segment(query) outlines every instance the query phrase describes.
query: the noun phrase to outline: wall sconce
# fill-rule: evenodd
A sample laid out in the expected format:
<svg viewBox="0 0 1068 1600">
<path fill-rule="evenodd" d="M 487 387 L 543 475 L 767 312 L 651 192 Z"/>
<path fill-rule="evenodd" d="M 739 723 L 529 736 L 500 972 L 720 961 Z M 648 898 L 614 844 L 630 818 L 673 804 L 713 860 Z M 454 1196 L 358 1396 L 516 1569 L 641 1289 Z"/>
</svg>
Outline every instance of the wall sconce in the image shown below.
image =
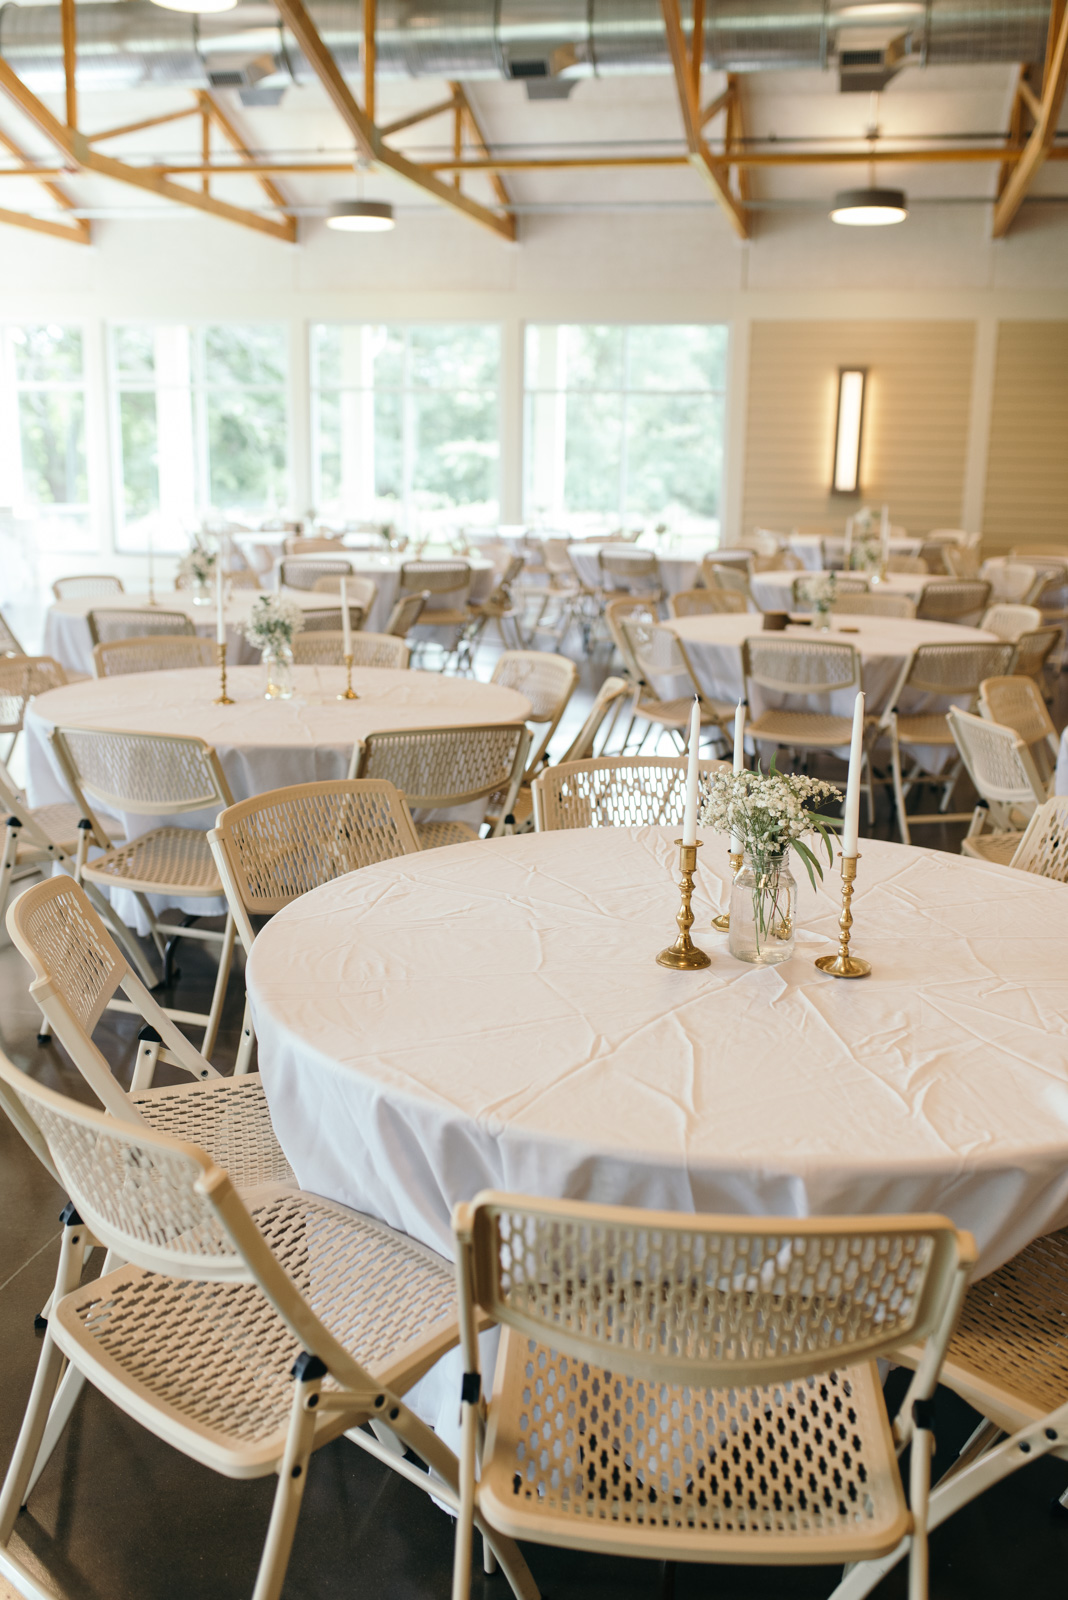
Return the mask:
<svg viewBox="0 0 1068 1600">
<path fill-rule="evenodd" d="M 840 494 L 854 494 L 860 491 L 860 466 L 867 369 L 841 368 L 839 372 L 837 413 L 833 476 L 833 492 Z"/>
</svg>

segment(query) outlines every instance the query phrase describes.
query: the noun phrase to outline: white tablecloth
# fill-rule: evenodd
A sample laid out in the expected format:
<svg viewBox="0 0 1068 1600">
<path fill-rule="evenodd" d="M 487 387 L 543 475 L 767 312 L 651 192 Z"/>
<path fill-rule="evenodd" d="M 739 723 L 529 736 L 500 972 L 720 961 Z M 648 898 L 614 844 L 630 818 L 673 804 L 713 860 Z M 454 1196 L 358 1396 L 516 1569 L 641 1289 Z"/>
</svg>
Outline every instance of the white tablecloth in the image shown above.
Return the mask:
<svg viewBox="0 0 1068 1600">
<path fill-rule="evenodd" d="M 799 558 L 807 570 L 818 571 L 822 565 L 822 539 L 817 535 L 793 534 L 787 541 L 787 548 Z M 890 538 L 890 555 L 919 555 L 923 542 L 920 538 L 899 537 Z M 842 534 L 829 536 L 844 541 L 844 529 Z"/>
<path fill-rule="evenodd" d="M 248 964 L 248 984 L 273 1122 L 302 1185 L 362 1209 L 451 1255 L 450 1208 L 488 1185 L 529 1194 L 733 1214 L 943 1212 L 976 1235 L 982 1273 L 992 1270 L 1038 1235 L 1068 1222 L 1068 895 L 1062 884 L 949 855 L 865 839 L 855 904 L 854 950 L 873 962 L 872 978 L 847 984 L 817 973 L 812 960 L 832 947 L 840 905 L 837 877 L 815 894 L 800 871 L 800 935 L 795 957 L 773 970 L 734 962 L 708 918 L 726 902 L 727 841 L 706 835 L 695 897 L 695 937 L 714 957 L 707 972 L 677 975 L 655 965 L 655 953 L 676 935 L 676 829 L 557 832 L 461 846 L 367 868 L 300 898 L 260 932 Z"/>
<path fill-rule="evenodd" d="M 381 552 L 343 548 L 335 552 L 313 552 L 283 558 L 310 562 L 333 562 L 342 557 L 350 563 L 354 576 L 371 578 L 377 584 L 377 596 L 365 623 L 365 630 L 375 632 L 383 630 L 397 597 L 400 568 L 404 562 L 419 559 L 412 553 Z M 468 598 L 476 604 L 487 598 L 493 587 L 497 570 L 491 560 L 474 554 L 460 558 L 445 551 L 440 557 L 427 555 L 425 559 L 465 559 L 471 568 L 471 583 Z M 423 616 L 433 609 L 446 609 L 455 605 L 455 596 L 431 596 Z M 287 588 L 286 597 L 295 598 L 306 592 Z M 271 576 L 263 580 L 268 587 L 273 587 L 276 580 Z M 319 594 L 315 603 L 322 604 L 325 596 Z"/>
<path fill-rule="evenodd" d="M 813 574 L 776 569 L 752 574 L 750 585 L 754 600 L 761 611 L 786 611 L 803 612 L 812 609 L 808 602 L 800 599 L 796 604 L 793 599 L 793 584 L 798 577 L 807 578 Z M 910 574 L 888 573 L 886 579 L 873 587 L 873 591 L 902 595 L 918 600 L 928 579 L 927 574 Z"/>
<path fill-rule="evenodd" d="M 671 595 L 696 586 L 700 570 L 700 563 L 705 554 L 714 554 L 706 544 L 696 547 L 668 547 L 661 551 L 646 545 L 626 544 L 618 547 L 623 553 L 636 551 L 641 554 L 655 554 L 658 559 L 662 583 L 665 593 Z M 601 583 L 605 578 L 598 559 L 600 550 L 606 547 L 602 544 L 587 545 L 577 542 L 570 545 L 570 555 L 582 580 L 590 585 Z M 618 586 L 623 587 L 621 579 Z"/>
<path fill-rule="evenodd" d="M 1068 727 L 1061 734 L 1055 778 L 1054 793 L 1058 795 L 1068 795 Z"/>
<path fill-rule="evenodd" d="M 93 672 L 92 644 L 87 617 L 91 609 L 146 609 L 148 594 L 120 594 L 55 602 L 46 612 L 43 653 L 52 656 L 70 671 L 88 674 Z M 228 663 L 236 665 L 259 662 L 259 651 L 245 640 L 243 631 L 258 593 L 252 590 L 234 590 L 225 610 L 227 633 Z M 198 634 L 215 640 L 216 614 L 214 591 L 209 603 L 197 606 L 190 591 L 157 591 L 158 610 L 179 612 L 191 618 Z M 303 608 L 318 609 L 330 608 L 332 596 L 287 590 L 287 596 Z"/>
</svg>

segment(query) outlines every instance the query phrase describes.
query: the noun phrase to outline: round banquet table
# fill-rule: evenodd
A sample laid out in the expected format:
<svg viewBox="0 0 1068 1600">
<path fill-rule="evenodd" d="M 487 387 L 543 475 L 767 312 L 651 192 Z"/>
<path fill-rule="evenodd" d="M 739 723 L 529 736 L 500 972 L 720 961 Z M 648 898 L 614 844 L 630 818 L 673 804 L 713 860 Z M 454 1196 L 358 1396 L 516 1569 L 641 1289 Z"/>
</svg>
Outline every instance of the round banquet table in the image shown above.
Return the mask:
<svg viewBox="0 0 1068 1600">
<path fill-rule="evenodd" d="M 655 965 L 655 953 L 675 936 L 677 828 L 560 831 L 450 847 L 365 868 L 295 900 L 258 934 L 246 971 L 263 1078 L 275 1127 L 302 1186 L 371 1213 L 450 1256 L 450 1209 L 485 1187 L 654 1208 L 752 1215 L 943 1213 L 975 1235 L 984 1274 L 1068 1218 L 1068 892 L 1062 884 L 948 854 L 864 839 L 855 905 L 854 949 L 873 963 L 871 979 L 841 983 L 816 971 L 813 959 L 832 948 L 840 905 L 837 874 L 815 892 L 801 873 L 797 953 L 779 968 L 760 969 L 734 961 L 708 919 L 726 903 L 727 840 L 706 834 L 694 901 L 696 939 L 714 958 L 706 972 L 674 973 Z"/>
<path fill-rule="evenodd" d="M 806 612 L 811 609 L 810 603 L 800 598 L 795 604 L 793 597 L 793 584 L 799 578 L 806 579 L 821 576 L 819 569 L 802 573 L 785 570 L 774 569 L 755 573 L 751 576 L 750 587 L 754 601 L 761 611 L 783 611 Z M 887 593 L 906 596 L 911 599 L 918 600 L 931 574 L 888 573 L 885 579 L 872 588 L 872 592 Z"/>
<path fill-rule="evenodd" d="M 664 593 L 671 595 L 696 586 L 703 556 L 714 553 L 708 544 L 669 546 L 661 550 L 645 544 L 626 543 L 616 547 L 602 544 L 584 545 L 580 542 L 573 542 L 569 549 L 569 554 L 582 581 L 594 586 L 605 580 L 598 560 L 599 552 L 604 549 L 616 549 L 623 554 L 657 555 Z M 626 588 L 621 579 L 615 585 L 621 589 Z"/>
<path fill-rule="evenodd" d="M 467 561 L 471 569 L 471 583 L 468 597 L 475 604 L 487 599 L 492 590 L 497 570 L 490 559 L 473 553 L 460 557 L 450 551 L 418 557 L 412 552 L 392 552 L 343 548 L 333 552 L 319 551 L 278 558 L 310 563 L 348 561 L 354 576 L 371 578 L 377 586 L 377 595 L 365 622 L 366 631 L 383 631 L 397 597 L 400 569 L 405 561 L 446 559 Z M 455 604 L 455 595 L 432 595 L 426 606 L 424 616 L 435 609 L 446 609 Z M 286 598 L 307 597 L 308 591 L 286 587 Z M 277 566 L 275 576 L 264 580 L 273 588 L 277 578 Z M 322 604 L 325 596 L 316 593 L 315 603 Z"/>
<path fill-rule="evenodd" d="M 53 603 L 46 613 L 43 652 L 57 660 L 70 671 L 87 674 L 93 673 L 93 646 L 87 618 L 92 609 L 143 610 L 148 608 L 148 595 L 126 593 L 65 600 Z M 259 649 L 247 642 L 243 633 L 259 591 L 234 589 L 225 606 L 228 659 L 231 664 L 247 664 L 259 661 Z M 158 610 L 180 612 L 191 619 L 198 634 L 214 640 L 216 633 L 216 611 L 214 589 L 208 604 L 195 604 L 191 591 L 157 590 Z M 287 590 L 287 597 L 305 609 L 326 609 L 339 602 L 331 595 Z"/>
</svg>

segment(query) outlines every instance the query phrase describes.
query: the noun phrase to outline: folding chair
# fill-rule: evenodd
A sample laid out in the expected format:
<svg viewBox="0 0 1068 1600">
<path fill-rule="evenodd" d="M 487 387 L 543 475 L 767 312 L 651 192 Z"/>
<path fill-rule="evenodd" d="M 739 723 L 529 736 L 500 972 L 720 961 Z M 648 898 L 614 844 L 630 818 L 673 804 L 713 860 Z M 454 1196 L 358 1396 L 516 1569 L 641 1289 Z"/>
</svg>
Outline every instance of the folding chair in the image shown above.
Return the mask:
<svg viewBox="0 0 1068 1600">
<path fill-rule="evenodd" d="M 633 688 L 627 681 L 618 677 L 610 676 L 604 680 L 582 725 L 568 749 L 561 758 L 560 765 L 594 756 L 598 737 L 604 724 L 609 723 L 600 746 L 602 755 L 610 740 L 623 703 L 632 698 Z"/>
<path fill-rule="evenodd" d="M 27 654 L 23 648 L 1 612 L 0 613 L 0 658 L 11 655 L 21 656 Z"/>
<path fill-rule="evenodd" d="M 496 821 L 491 825 L 489 838 L 501 835 L 512 812 L 526 766 L 532 734 L 522 723 L 392 731 L 373 734 L 355 747 L 349 777 L 386 779 L 402 793 L 410 809 L 452 809 L 503 795 Z M 428 849 L 479 838 L 478 828 L 460 820 L 416 821 L 415 828 L 421 848 Z"/>
<path fill-rule="evenodd" d="M 93 649 L 94 675 L 99 678 L 135 673 L 189 669 L 215 666 L 215 642 L 206 638 L 184 633 L 177 635 L 151 635 L 113 640 L 95 645 Z"/>
<path fill-rule="evenodd" d="M 320 579 L 328 577 L 353 577 L 352 562 L 343 559 L 331 560 L 302 560 L 298 557 L 287 557 L 281 560 L 281 583 L 283 587 L 305 590 L 313 590 Z"/>
<path fill-rule="evenodd" d="M 1042 627 L 1042 615 L 1038 608 L 1028 605 L 997 602 L 988 607 L 979 624 L 982 630 L 992 633 L 1000 639 L 1015 642 L 1022 634 Z"/>
<path fill-rule="evenodd" d="M 916 608 L 916 617 L 921 620 L 948 622 L 969 625 L 977 623 L 988 607 L 990 596 L 990 584 L 982 579 L 963 580 L 934 578 L 925 584 Z"/>
<path fill-rule="evenodd" d="M 468 599 L 471 583 L 471 566 L 466 560 L 443 560 L 415 560 L 403 563 L 400 569 L 398 585 L 398 599 L 414 594 L 429 595 L 431 603 L 437 597 L 443 597 L 441 605 L 425 602 L 426 610 L 419 617 L 419 626 L 425 629 L 446 630 L 452 640 L 447 649 L 443 644 L 442 671 L 451 655 L 455 654 L 463 631 L 469 620 Z M 416 648 L 422 653 L 422 645 Z"/>
<path fill-rule="evenodd" d="M 664 597 L 663 582 L 658 558 L 654 553 L 632 549 L 618 549 L 606 545 L 598 552 L 598 562 L 602 575 L 602 588 L 605 594 L 618 590 L 657 606 Z"/>
<path fill-rule="evenodd" d="M 701 688 L 683 642 L 667 626 L 640 616 L 623 616 L 620 625 L 638 674 L 639 690 L 632 719 L 644 718 L 649 725 L 638 746 L 639 753 L 653 727 L 669 732 L 682 747 L 688 732 L 694 695 L 700 700 L 702 725 L 711 724 L 715 742 L 727 745 L 726 728 L 734 722 L 735 706 L 708 697 Z M 679 679 L 685 679 L 686 692 L 680 697 L 665 698 L 657 686 L 656 678 Z"/>
<path fill-rule="evenodd" d="M 378 585 L 370 578 L 358 575 L 326 575 L 317 579 L 311 587 L 313 593 L 327 593 L 339 596 L 341 583 L 345 581 L 347 601 L 351 607 L 359 607 L 367 617 L 374 605 L 378 594 Z"/>
<path fill-rule="evenodd" d="M 545 770 L 533 783 L 535 832 L 593 827 L 682 825 L 688 757 L 614 757 L 569 761 Z M 730 762 L 703 759 L 699 764 L 702 775 L 730 769 Z"/>
<path fill-rule="evenodd" d="M 0 656 L 0 735 L 9 735 L 9 741 L 1 759 L 5 762 L 10 760 L 23 726 L 26 709 L 35 696 L 66 684 L 68 680 L 64 668 L 52 657 L 8 656 Z"/>
<path fill-rule="evenodd" d="M 56 601 L 123 593 L 125 588 L 119 576 L 102 574 L 89 574 L 67 576 L 53 581 L 52 592 Z"/>
<path fill-rule="evenodd" d="M 910 1600 L 927 1596 L 927 1505 L 933 1444 L 931 1402 L 976 1253 L 971 1238 L 938 1216 L 755 1219 L 689 1215 L 486 1192 L 454 1211 L 464 1377 L 462 1396 L 461 1506 L 456 1533 L 453 1600 L 467 1600 L 471 1588 L 471 1527 L 478 1512 L 489 1527 L 523 1540 L 648 1559 L 779 1565 L 864 1562 L 908 1544 Z M 877 1360 L 919 1341 L 919 1363 L 893 1424 L 887 1412 Z M 491 1397 L 482 1399 L 476 1328 L 484 1315 L 503 1329 Z M 909 1500 L 907 1504 L 895 1455 L 911 1444 Z"/>
<path fill-rule="evenodd" d="M 915 603 L 909 596 L 884 592 L 872 593 L 861 593 L 843 592 L 831 603 L 831 613 L 838 615 L 863 615 L 910 619 L 914 617 L 916 609 Z"/>
<path fill-rule="evenodd" d="M 1027 745 L 1043 780 L 1048 786 L 1052 781 L 1059 753 L 1059 739 L 1038 685 L 1029 677 L 1015 674 L 985 679 L 980 683 L 979 712 L 989 720 L 1014 730 Z"/>
<path fill-rule="evenodd" d="M 13 879 L 29 872 L 50 872 L 52 867 L 58 864 L 79 875 L 87 854 L 90 830 L 82 825 L 81 813 L 75 805 L 65 804 L 31 807 L 16 786 L 6 766 L 0 762 L 0 802 L 6 819 L 3 850 L 0 860 L 0 917 L 5 913 Z"/>
<path fill-rule="evenodd" d="M 1023 632 L 1014 641 L 1015 647 L 1010 670 L 1013 674 L 1026 676 L 1033 680 L 1040 688 L 1045 676 L 1045 670 L 1058 648 L 1063 655 L 1064 641 L 1064 629 L 1058 626 L 1047 626 Z"/>
<path fill-rule="evenodd" d="M 192 619 L 184 612 L 153 608 L 138 609 L 94 607 L 87 613 L 87 621 L 93 646 L 118 640 L 141 638 L 151 635 L 195 635 L 196 630 Z"/>
<path fill-rule="evenodd" d="M 396 636 L 358 631 L 351 634 L 351 646 L 354 666 L 363 667 L 403 669 L 408 667 L 410 651 L 405 639 Z M 293 637 L 292 648 L 294 663 L 298 665 L 344 665 L 344 631 L 314 629 L 298 633 Z"/>
<path fill-rule="evenodd" d="M 1011 867 L 1044 876 L 1061 883 L 1068 883 L 1068 796 L 1052 796 L 1036 810 L 1022 836 L 1010 863 Z"/>
<path fill-rule="evenodd" d="M 430 595 L 429 590 L 405 596 L 397 600 L 392 608 L 384 629 L 384 633 L 405 639 L 413 626 L 417 623 Z"/>
<path fill-rule="evenodd" d="M 962 761 L 979 797 L 961 853 L 1009 865 L 1024 829 L 1036 809 L 1048 798 L 1048 788 L 1040 777 L 1027 744 L 1011 729 L 953 707 L 947 712 L 947 720 Z M 994 831 L 988 835 L 983 830 L 988 821 Z"/>
<path fill-rule="evenodd" d="M 1002 562 L 990 560 L 983 563 L 979 573 L 981 578 L 991 583 L 991 604 L 1021 604 L 1026 602 L 1036 586 L 1037 572 L 1033 565 L 1015 562 L 1011 560 Z"/>
<path fill-rule="evenodd" d="M 674 618 L 707 614 L 737 614 L 747 612 L 745 596 L 735 590 L 704 588 L 680 591 L 669 597 L 667 603 L 669 615 Z"/>
<path fill-rule="evenodd" d="M 516 690 L 530 701 L 531 711 L 527 719 L 528 724 L 537 724 L 541 739 L 529 759 L 523 782 L 528 785 L 536 772 L 546 759 L 548 747 L 566 709 L 578 680 L 578 668 L 569 658 L 547 651 L 505 650 L 498 659 L 490 678 L 491 683 Z"/>
</svg>

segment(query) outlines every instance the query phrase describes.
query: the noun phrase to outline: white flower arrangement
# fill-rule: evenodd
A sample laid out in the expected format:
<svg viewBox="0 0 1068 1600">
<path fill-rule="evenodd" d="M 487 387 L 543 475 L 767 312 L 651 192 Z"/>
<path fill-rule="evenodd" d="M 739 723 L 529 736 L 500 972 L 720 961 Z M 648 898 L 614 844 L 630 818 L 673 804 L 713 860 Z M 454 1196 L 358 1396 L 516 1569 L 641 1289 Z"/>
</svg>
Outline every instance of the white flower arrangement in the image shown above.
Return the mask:
<svg viewBox="0 0 1068 1600">
<path fill-rule="evenodd" d="M 829 612 L 837 593 L 837 578 L 834 572 L 817 573 L 801 580 L 798 586 L 799 592 L 809 603 L 817 613 L 824 614 Z"/>
<path fill-rule="evenodd" d="M 875 516 L 870 507 L 864 507 L 853 516 L 853 532 L 855 538 L 863 538 L 873 533 L 877 532 Z"/>
<path fill-rule="evenodd" d="M 803 861 L 812 884 L 824 875 L 821 862 L 806 840 L 815 835 L 823 843 L 829 862 L 834 862 L 829 830 L 841 828 L 841 819 L 828 816 L 819 807 L 842 800 L 842 792 L 836 786 L 808 775 L 778 773 L 773 760 L 770 771 L 716 772 L 703 780 L 699 809 L 699 825 L 736 838 L 760 877 L 766 876 L 774 863 L 792 847 Z"/>
<path fill-rule="evenodd" d="M 212 581 L 219 554 L 207 546 L 200 535 L 196 534 L 189 551 L 183 558 L 179 565 L 179 573 L 186 578 L 192 578 L 197 584 L 206 585 Z"/>
<path fill-rule="evenodd" d="M 860 535 L 855 534 L 851 551 L 851 567 L 855 570 L 863 572 L 873 572 L 881 566 L 882 558 L 882 542 L 878 531 L 872 529 Z"/>
<path fill-rule="evenodd" d="M 304 629 L 304 617 L 300 606 L 275 594 L 263 594 L 258 597 L 253 606 L 243 634 L 248 642 L 262 651 L 274 651 L 283 646 L 291 646 L 294 634 Z"/>
</svg>

